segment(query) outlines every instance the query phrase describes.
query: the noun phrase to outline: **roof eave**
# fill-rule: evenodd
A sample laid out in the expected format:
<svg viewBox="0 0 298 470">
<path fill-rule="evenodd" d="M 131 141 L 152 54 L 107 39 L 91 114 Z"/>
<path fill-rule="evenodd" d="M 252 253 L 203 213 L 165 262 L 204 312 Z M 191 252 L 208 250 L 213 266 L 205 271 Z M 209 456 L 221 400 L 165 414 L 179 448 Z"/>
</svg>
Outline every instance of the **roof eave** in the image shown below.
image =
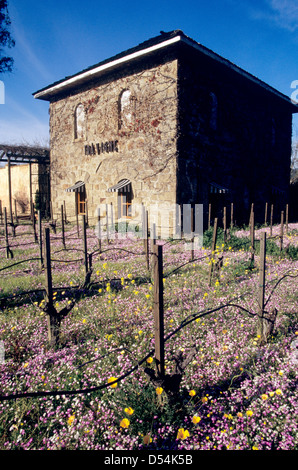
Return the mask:
<svg viewBox="0 0 298 470">
<path fill-rule="evenodd" d="M 104 64 L 96 66 L 93 68 L 70 77 L 56 84 L 51 85 L 44 89 L 38 91 L 33 94 L 34 98 L 38 99 L 49 100 L 55 95 L 87 81 L 96 78 L 105 73 L 111 71 L 116 68 L 131 61 L 149 54 L 162 48 L 167 47 L 181 40 L 181 36 L 177 36 L 170 39 L 142 50 L 138 51 Z"/>
<path fill-rule="evenodd" d="M 33 93 L 34 98 L 49 101 L 58 94 L 66 92 L 82 84 L 99 77 L 104 74 L 110 72 L 119 67 L 127 65 L 133 61 L 179 42 L 187 45 L 193 48 L 228 67 L 232 70 L 269 92 L 274 94 L 278 98 L 284 101 L 291 109 L 292 113 L 298 113 L 298 104 L 294 103 L 291 99 L 266 83 L 224 58 L 204 46 L 189 38 L 182 33 L 166 40 L 150 46 L 100 64 L 84 71 L 76 74 Z"/>
</svg>

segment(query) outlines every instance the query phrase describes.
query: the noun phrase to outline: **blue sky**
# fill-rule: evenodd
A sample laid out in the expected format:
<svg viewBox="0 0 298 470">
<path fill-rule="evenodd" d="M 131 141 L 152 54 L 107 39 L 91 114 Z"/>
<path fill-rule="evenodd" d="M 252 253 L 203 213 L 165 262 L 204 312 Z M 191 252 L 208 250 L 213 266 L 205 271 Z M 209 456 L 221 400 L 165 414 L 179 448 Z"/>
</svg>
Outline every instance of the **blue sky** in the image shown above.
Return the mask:
<svg viewBox="0 0 298 470">
<path fill-rule="evenodd" d="M 29 144 L 45 144 L 49 139 L 49 126 L 48 103 L 32 98 L 34 92 L 54 82 L 123 51 L 159 34 L 160 30 L 169 31 L 181 28 L 188 36 L 226 58 L 290 97 L 294 90 L 291 85 L 296 79 L 298 85 L 298 0 L 153 0 L 145 2 L 129 0 L 125 1 L 59 0 L 8 0 L 9 13 L 12 22 L 11 31 L 16 43 L 15 48 L 8 50 L 15 62 L 13 73 L 0 74 L 5 90 L 5 103 L 0 105 L 0 143 Z M 293 136 L 298 132 L 298 118 L 293 119 Z"/>
</svg>

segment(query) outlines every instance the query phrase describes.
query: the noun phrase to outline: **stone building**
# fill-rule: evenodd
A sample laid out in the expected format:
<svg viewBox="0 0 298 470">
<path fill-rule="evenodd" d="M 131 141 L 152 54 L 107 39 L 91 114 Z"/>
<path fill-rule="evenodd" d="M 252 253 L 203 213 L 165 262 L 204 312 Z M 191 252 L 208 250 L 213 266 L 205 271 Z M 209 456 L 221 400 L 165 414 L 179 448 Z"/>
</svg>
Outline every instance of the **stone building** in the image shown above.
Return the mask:
<svg viewBox="0 0 298 470">
<path fill-rule="evenodd" d="M 154 205 L 203 204 L 205 217 L 211 202 L 214 217 L 224 207 L 234 203 L 237 221 L 246 220 L 250 205 L 254 203 L 256 214 L 263 218 L 265 202 L 283 205 L 287 202 L 289 189 L 292 124 L 292 114 L 298 110 L 287 97 L 247 72 L 188 37 L 180 29 L 167 33 L 163 33 L 133 48 L 69 77 L 65 78 L 34 93 L 35 98 L 50 101 L 51 192 L 53 211 L 57 213 L 65 200 L 68 216 L 87 213 L 95 218 L 97 206 L 113 203 L 115 219 L 125 220 L 140 217 L 139 205 L 144 204 L 152 216 Z M 165 224 L 162 210 L 159 225 Z"/>
</svg>

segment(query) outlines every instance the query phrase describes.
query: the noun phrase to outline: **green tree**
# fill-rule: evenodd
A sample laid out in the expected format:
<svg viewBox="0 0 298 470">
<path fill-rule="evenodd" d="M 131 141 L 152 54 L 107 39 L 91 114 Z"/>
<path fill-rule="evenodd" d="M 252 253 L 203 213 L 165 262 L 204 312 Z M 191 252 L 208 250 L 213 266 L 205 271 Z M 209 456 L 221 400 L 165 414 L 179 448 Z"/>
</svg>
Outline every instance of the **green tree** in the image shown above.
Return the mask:
<svg viewBox="0 0 298 470">
<path fill-rule="evenodd" d="M 11 48 L 15 46 L 15 42 L 11 35 L 9 28 L 11 23 L 8 11 L 7 0 L 0 0 L 0 73 L 7 72 L 11 72 L 13 65 L 13 58 L 7 56 L 4 48 Z"/>
</svg>

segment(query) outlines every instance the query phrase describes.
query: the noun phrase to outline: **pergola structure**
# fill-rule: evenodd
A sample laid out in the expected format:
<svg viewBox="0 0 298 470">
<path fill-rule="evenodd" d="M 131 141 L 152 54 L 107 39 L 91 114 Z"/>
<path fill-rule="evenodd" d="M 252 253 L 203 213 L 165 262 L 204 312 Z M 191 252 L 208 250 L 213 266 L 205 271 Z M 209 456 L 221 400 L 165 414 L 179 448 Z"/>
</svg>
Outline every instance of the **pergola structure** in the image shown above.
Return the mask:
<svg viewBox="0 0 298 470">
<path fill-rule="evenodd" d="M 29 163 L 30 199 L 30 208 L 32 208 L 32 177 L 31 164 L 42 164 L 49 165 L 50 161 L 50 152 L 49 148 L 36 146 L 16 145 L 4 145 L 0 144 L 0 162 L 8 162 L 8 180 L 9 202 L 9 211 L 11 223 L 13 223 L 12 204 L 11 179 L 11 163 L 17 164 Z"/>
</svg>

